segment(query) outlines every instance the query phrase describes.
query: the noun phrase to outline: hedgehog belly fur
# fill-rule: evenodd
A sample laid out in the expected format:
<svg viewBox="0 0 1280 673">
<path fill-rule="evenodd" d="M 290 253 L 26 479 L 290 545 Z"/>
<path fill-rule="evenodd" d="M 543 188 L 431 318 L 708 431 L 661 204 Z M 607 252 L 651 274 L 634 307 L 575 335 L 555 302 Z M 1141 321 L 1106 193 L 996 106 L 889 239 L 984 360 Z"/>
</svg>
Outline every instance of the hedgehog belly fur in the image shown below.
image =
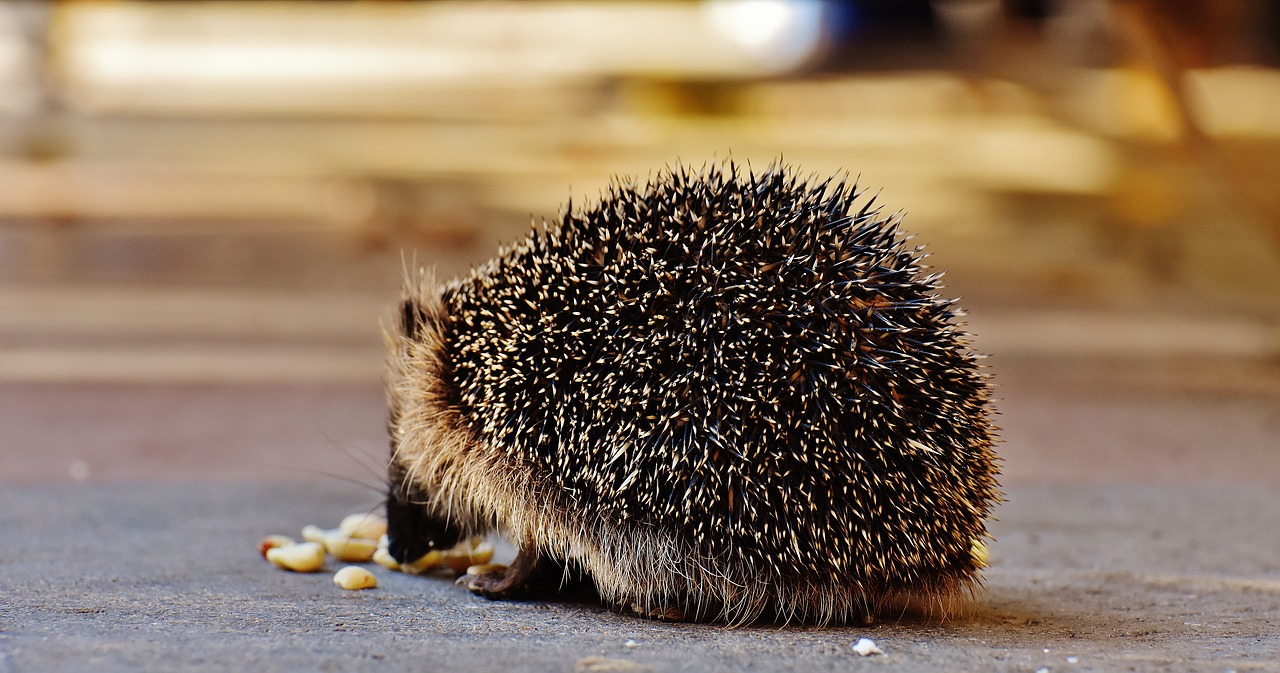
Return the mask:
<svg viewBox="0 0 1280 673">
<path fill-rule="evenodd" d="M 817 623 L 858 619 L 913 598 L 938 605 L 977 582 L 980 563 L 970 550 L 986 536 L 985 518 L 998 496 L 987 383 L 954 322 L 950 302 L 936 297 L 936 277 L 921 275 L 918 249 L 905 248 L 894 218 L 880 218 L 855 190 L 799 179 L 782 167 L 742 177 L 729 165 L 692 175 L 676 168 L 643 187 L 620 183 L 594 208 L 566 215 L 469 274 L 441 286 L 420 269 L 407 283 L 400 329 L 386 332 L 393 473 L 404 476 L 392 489 L 415 494 L 425 511 L 470 533 L 495 532 L 587 573 L 606 602 L 656 615 L 671 607 L 688 617 L 741 623 L 764 617 Z"/>
</svg>

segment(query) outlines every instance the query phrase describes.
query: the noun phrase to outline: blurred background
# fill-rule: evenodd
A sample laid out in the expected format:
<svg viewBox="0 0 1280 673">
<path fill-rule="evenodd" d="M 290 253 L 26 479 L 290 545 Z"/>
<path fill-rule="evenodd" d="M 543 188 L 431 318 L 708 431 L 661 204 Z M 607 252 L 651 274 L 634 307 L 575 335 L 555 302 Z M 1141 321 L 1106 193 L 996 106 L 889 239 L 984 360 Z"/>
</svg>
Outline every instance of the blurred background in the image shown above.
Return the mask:
<svg viewBox="0 0 1280 673">
<path fill-rule="evenodd" d="M 396 297 L 406 258 L 454 275 L 487 258 L 569 200 L 593 200 L 615 174 L 643 179 L 665 165 L 733 160 L 760 168 L 780 158 L 806 173 L 850 172 L 905 218 L 962 304 L 999 387 L 1007 478 L 1280 479 L 1280 86 L 1280 5 L 1270 0 L 867 0 L 855 2 L 712 0 L 701 2 L 5 2 L 0 5 L 0 450 L 0 479 L 23 481 L 141 477 L 292 478 L 304 469 L 376 483 L 385 455 L 379 320 Z"/>
</svg>

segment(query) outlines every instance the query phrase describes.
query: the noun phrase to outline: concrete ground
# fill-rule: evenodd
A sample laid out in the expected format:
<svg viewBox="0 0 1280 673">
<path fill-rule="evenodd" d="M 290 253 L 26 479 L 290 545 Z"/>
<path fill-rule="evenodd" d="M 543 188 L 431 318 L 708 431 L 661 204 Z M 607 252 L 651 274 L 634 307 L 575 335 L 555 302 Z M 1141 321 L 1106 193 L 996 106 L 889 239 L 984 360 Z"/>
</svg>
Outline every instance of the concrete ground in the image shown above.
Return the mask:
<svg viewBox="0 0 1280 673">
<path fill-rule="evenodd" d="M 290 531 L 305 521 L 332 522 L 343 513 L 368 506 L 372 498 L 361 490 L 321 483 L 267 484 L 119 484 L 5 488 L 3 495 L 5 617 L 0 624 L 0 671 L 245 670 L 265 671 L 582 670 L 726 671 L 731 670 L 955 670 L 1036 671 L 1146 670 L 1280 671 L 1279 499 L 1272 488 L 1215 485 L 1169 488 L 1110 485 L 1043 485 L 1012 488 L 996 529 L 995 561 L 973 614 L 942 622 L 910 619 L 867 626 L 818 629 L 664 624 L 619 615 L 594 605 L 489 602 L 442 579 L 413 577 L 373 568 L 382 585 L 373 591 L 345 592 L 332 585 L 328 574 L 303 575 L 274 570 L 258 557 L 253 544 L 263 531 Z M 860 637 L 872 637 L 886 655 L 863 660 L 851 648 Z"/>
<path fill-rule="evenodd" d="M 884 670 L 1025 671 L 1280 671 L 1280 463 L 1275 438 L 1280 428 L 1280 391 L 1274 369 L 1221 362 L 1198 373 L 1163 365 L 1125 366 L 1093 362 L 1018 360 L 997 362 L 1007 493 L 993 526 L 992 564 L 971 613 L 943 621 L 910 618 L 839 628 L 722 627 L 648 622 L 593 605 L 488 602 L 440 578 L 411 577 L 372 567 L 381 584 L 375 591 L 345 592 L 332 585 L 329 574 L 302 575 L 276 570 L 257 557 L 255 543 L 264 533 L 292 533 L 307 523 L 333 525 L 345 514 L 377 506 L 382 400 L 374 385 L 293 386 L 9 384 L 1 387 L 5 484 L 0 490 L 0 673 L 91 670 L 558 671 Z M 871 637 L 886 654 L 863 659 L 851 649 L 860 637 Z"/>
</svg>

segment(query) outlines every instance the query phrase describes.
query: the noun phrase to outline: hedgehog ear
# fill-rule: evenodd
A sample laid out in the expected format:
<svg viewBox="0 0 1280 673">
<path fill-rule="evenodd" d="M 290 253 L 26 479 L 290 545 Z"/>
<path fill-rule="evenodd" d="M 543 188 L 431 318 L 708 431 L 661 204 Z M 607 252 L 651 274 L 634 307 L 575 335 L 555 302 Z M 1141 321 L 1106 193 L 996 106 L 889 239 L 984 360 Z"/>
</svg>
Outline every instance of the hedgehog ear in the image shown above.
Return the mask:
<svg viewBox="0 0 1280 673">
<path fill-rule="evenodd" d="M 434 268 L 418 267 L 415 273 L 406 269 L 402 298 L 397 311 L 402 334 L 410 340 L 421 341 L 422 332 L 437 329 L 443 317 L 442 295 L 443 287 L 437 284 Z"/>
<path fill-rule="evenodd" d="M 417 341 L 421 332 L 422 327 L 426 317 L 422 309 L 413 298 L 403 300 L 400 313 L 402 333 L 409 339 L 413 341 Z"/>
</svg>

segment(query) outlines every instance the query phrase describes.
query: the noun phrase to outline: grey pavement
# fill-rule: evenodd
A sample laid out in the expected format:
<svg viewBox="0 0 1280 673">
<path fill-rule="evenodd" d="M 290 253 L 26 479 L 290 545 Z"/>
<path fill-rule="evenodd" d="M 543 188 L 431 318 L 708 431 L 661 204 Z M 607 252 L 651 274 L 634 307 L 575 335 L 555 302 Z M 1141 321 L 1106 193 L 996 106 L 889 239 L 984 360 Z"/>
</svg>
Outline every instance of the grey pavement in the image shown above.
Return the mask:
<svg viewBox="0 0 1280 673">
<path fill-rule="evenodd" d="M 344 514 L 376 505 L 377 496 L 354 486 L 323 481 L 209 484 L 154 481 L 49 485 L 9 485 L 0 492 L 0 562 L 4 609 L 0 621 L 0 672 L 145 670 L 360 671 L 626 670 L 687 671 L 861 670 L 1048 671 L 1135 670 L 1280 671 L 1280 493 L 1268 486 L 1023 485 L 1011 489 L 999 513 L 987 582 L 970 613 L 944 621 L 906 617 L 866 626 L 824 628 L 726 627 L 648 622 L 589 604 L 489 602 L 441 578 L 408 576 L 373 567 L 380 588 L 359 592 L 340 591 L 325 573 L 306 575 L 275 570 L 256 555 L 255 542 L 265 532 L 293 532 L 304 523 L 331 524 Z M 860 636 L 873 638 L 885 655 L 862 658 L 851 649 Z"/>
</svg>

